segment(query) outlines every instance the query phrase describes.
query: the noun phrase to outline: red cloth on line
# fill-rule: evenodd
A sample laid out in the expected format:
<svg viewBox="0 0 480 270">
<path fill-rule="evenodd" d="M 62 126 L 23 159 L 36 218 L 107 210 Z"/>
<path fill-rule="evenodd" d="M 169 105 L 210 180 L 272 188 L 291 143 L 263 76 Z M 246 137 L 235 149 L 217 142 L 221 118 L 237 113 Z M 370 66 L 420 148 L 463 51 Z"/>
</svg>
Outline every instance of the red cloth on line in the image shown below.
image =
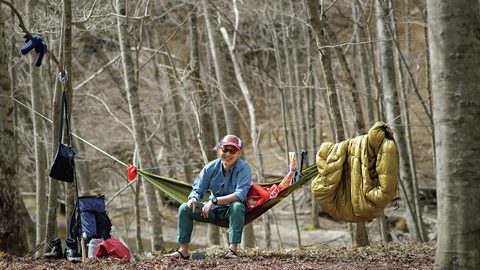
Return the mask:
<svg viewBox="0 0 480 270">
<path fill-rule="evenodd" d="M 96 254 L 97 257 L 105 256 L 109 256 L 118 258 L 122 259 L 126 259 L 130 260 L 131 258 L 129 249 L 118 239 L 113 237 L 110 237 L 110 238 L 104 241 L 100 244 L 100 247 Z"/>
</svg>

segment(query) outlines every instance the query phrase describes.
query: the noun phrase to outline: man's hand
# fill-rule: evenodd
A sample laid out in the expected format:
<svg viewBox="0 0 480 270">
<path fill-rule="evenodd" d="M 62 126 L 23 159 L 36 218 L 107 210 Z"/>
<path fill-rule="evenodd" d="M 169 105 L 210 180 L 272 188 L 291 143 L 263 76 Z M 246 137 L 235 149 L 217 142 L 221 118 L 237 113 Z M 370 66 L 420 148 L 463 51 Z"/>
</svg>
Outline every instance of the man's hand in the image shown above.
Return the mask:
<svg viewBox="0 0 480 270">
<path fill-rule="evenodd" d="M 211 200 L 204 204 L 204 205 L 202 209 L 202 211 L 201 216 L 205 218 L 208 218 L 208 214 L 210 210 L 211 209 L 215 206 L 214 205 Z"/>
<path fill-rule="evenodd" d="M 196 201 L 198 200 L 194 197 L 192 198 L 187 202 L 187 206 L 191 209 L 193 208 L 194 203 L 198 202 Z"/>
</svg>

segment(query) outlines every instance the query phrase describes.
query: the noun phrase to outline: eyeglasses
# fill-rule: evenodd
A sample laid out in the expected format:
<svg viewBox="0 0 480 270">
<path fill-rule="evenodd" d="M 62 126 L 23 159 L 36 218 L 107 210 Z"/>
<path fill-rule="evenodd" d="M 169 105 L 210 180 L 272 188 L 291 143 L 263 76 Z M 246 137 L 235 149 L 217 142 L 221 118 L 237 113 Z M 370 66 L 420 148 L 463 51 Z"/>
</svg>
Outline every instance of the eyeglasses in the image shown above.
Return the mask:
<svg viewBox="0 0 480 270">
<path fill-rule="evenodd" d="M 220 147 L 220 149 L 221 149 L 223 153 L 228 153 L 232 154 L 232 155 L 237 153 L 238 150 L 234 148 L 228 148 Z"/>
</svg>

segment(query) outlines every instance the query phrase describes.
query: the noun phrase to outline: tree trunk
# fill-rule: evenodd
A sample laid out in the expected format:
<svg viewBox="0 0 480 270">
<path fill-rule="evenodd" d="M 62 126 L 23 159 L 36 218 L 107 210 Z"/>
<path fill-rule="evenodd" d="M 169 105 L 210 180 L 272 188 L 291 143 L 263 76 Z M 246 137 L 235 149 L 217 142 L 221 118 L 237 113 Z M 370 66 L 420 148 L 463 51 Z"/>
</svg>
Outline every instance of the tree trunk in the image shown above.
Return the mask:
<svg viewBox="0 0 480 270">
<path fill-rule="evenodd" d="M 49 251 L 49 245 L 54 238 L 58 236 L 57 233 L 57 215 L 58 199 L 59 189 L 60 185 L 58 180 L 49 177 L 48 184 L 48 193 L 46 226 L 45 241 L 44 251 L 47 252 Z M 53 159 L 54 156 L 58 147 L 58 139 L 60 119 L 59 117 L 60 111 L 60 106 L 61 94 L 58 90 L 59 85 L 59 81 L 55 76 L 55 80 L 52 83 L 54 90 L 52 96 L 52 113 L 51 111 L 53 125 L 51 141 L 52 145 L 50 156 Z M 63 46 L 59 46 L 58 55 L 62 55 L 63 50 L 62 49 Z M 57 73 L 62 72 L 57 66 L 56 71 Z M 52 47 L 50 43 L 49 50 L 52 50 L 53 45 Z"/>
<path fill-rule="evenodd" d="M 335 141 L 339 142 L 345 139 L 345 133 L 342 122 L 342 118 L 340 112 L 340 107 L 338 101 L 334 78 L 332 69 L 329 48 L 322 48 L 327 45 L 327 41 L 320 18 L 322 18 L 317 1 L 313 0 L 307 0 L 309 15 L 309 22 L 311 23 L 317 44 L 317 48 L 320 55 L 323 73 L 324 78 L 327 90 L 328 100 L 331 118 L 332 118 L 335 131 Z"/>
<path fill-rule="evenodd" d="M 85 154 L 85 144 L 81 143 L 75 144 L 76 154 L 77 160 L 75 160 L 76 179 L 78 184 L 78 189 L 79 196 L 88 195 L 95 195 L 94 189 L 98 188 L 98 182 L 94 182 L 95 178 L 92 176 L 89 164 L 88 158 Z M 83 133 L 80 128 L 73 129 L 78 136 L 82 137 Z M 72 122 L 74 126 L 76 121 L 74 121 L 78 118 L 72 115 Z"/>
<path fill-rule="evenodd" d="M 212 25 L 211 21 L 218 21 L 216 17 L 215 13 L 210 14 L 210 4 L 207 4 L 207 1 L 202 0 L 202 3 L 208 37 L 208 43 L 214 66 L 218 87 L 220 94 L 226 125 L 227 133 L 240 136 L 240 115 L 232 102 L 236 99 L 236 92 L 231 61 L 227 61 L 229 56 L 226 51 L 225 46 L 221 46 L 220 34 Z"/>
<path fill-rule="evenodd" d="M 173 109 L 173 113 L 174 125 L 175 125 L 178 138 L 179 147 L 183 150 L 179 152 L 182 162 L 182 164 L 185 180 L 190 183 L 193 183 L 194 179 L 189 159 L 189 151 L 185 149 L 181 147 L 187 145 L 187 141 L 185 133 L 185 120 L 182 116 L 183 114 L 183 110 L 181 101 L 180 97 L 185 95 L 185 91 L 183 83 L 179 77 L 176 70 L 176 65 L 172 62 L 167 45 L 166 43 L 165 45 L 163 39 L 159 30 L 160 26 L 156 23 L 156 31 L 157 37 L 159 44 L 163 45 L 168 54 L 163 54 L 163 60 L 166 66 L 172 67 L 174 74 L 169 75 L 168 78 L 170 89 L 171 102 Z M 154 6 L 158 9 L 158 5 Z M 158 10 L 157 13 L 161 14 Z"/>
<path fill-rule="evenodd" d="M 394 57 L 398 67 L 399 82 L 400 92 L 403 110 L 403 117 L 406 147 L 407 145 L 407 152 L 411 169 L 411 174 L 413 190 L 413 195 L 415 208 L 415 212 L 417 216 L 417 220 L 422 220 L 422 212 L 419 194 L 415 158 L 414 149 L 412 139 L 410 124 L 410 118 L 408 94 L 409 90 L 408 87 L 410 80 L 405 80 L 402 65 L 406 69 L 407 73 L 411 75 L 410 65 L 406 60 L 402 52 L 398 41 L 395 17 L 393 15 L 393 7 L 391 7 L 392 11 L 390 14 L 391 24 L 390 31 L 393 35 L 397 50 Z M 422 221 L 419 225 L 420 233 L 420 238 L 428 242 L 428 238 L 425 227 Z M 405 50 L 408 54 L 409 45 L 408 43 Z M 409 32 L 406 30 L 407 42 L 408 40 Z M 417 89 L 415 82 L 413 87 Z M 404 29 L 409 30 L 408 26 Z M 427 117 L 430 114 L 426 113 Z M 401 64 L 403 59 L 403 65 Z M 408 20 L 406 23 L 408 25 Z M 407 5 L 408 7 L 408 0 Z"/>
<path fill-rule="evenodd" d="M 372 37 L 372 31 L 370 27 L 370 22 L 369 20 L 370 16 L 363 15 L 358 18 L 362 20 L 362 24 L 365 28 L 364 34 L 365 34 L 368 43 L 364 44 L 363 48 L 365 48 L 366 53 L 367 61 L 371 65 L 365 66 L 370 68 L 370 76 L 372 76 L 371 83 L 375 85 L 376 91 L 375 95 L 372 93 L 370 97 L 375 102 L 377 110 L 373 112 L 374 114 L 373 121 L 384 118 L 383 107 L 381 103 L 382 89 L 380 84 L 381 80 L 381 74 L 377 71 L 377 67 L 375 63 L 377 62 L 377 58 L 374 52 L 374 40 Z M 361 5 L 359 0 L 355 0 L 357 8 L 361 9 Z M 372 124 L 375 122 L 370 122 Z M 368 71 L 368 68 L 365 70 Z M 372 5 L 374 4 L 372 1 Z"/>
<path fill-rule="evenodd" d="M 36 201 L 36 208 L 35 245 L 39 245 L 43 240 L 44 242 L 46 221 L 47 201 L 46 190 L 47 176 L 45 168 L 47 168 L 46 156 L 46 146 L 41 142 L 45 141 L 45 131 L 43 123 L 43 119 L 37 116 L 35 112 L 39 112 L 43 114 L 43 91 L 40 90 L 40 70 L 34 64 L 34 60 L 33 55 L 30 55 L 29 72 L 30 70 L 30 82 L 31 98 L 33 130 L 33 137 L 35 157 Z M 28 3 L 27 4 L 27 9 L 28 27 L 32 27 L 34 20 L 34 11 L 37 5 L 38 1 L 33 1 Z M 36 257 L 40 257 L 41 253 L 40 251 L 36 253 Z"/>
<path fill-rule="evenodd" d="M 219 33 L 217 33 L 211 24 L 211 16 L 215 18 L 216 16 L 210 15 L 210 5 L 204 0 L 202 0 L 203 13 L 204 15 L 208 38 L 208 43 L 216 77 L 225 119 L 227 133 L 241 136 L 240 127 L 240 114 L 227 98 L 234 100 L 236 95 L 230 77 L 230 66 L 227 60 L 227 56 L 224 50 L 224 46 L 220 46 L 221 42 L 219 38 Z M 255 237 L 252 224 L 247 224 L 244 228 L 245 235 L 243 235 L 245 247 L 254 247 Z M 209 228 L 210 233 L 213 233 L 214 228 Z"/>
<path fill-rule="evenodd" d="M 46 229 L 45 238 L 45 242 L 44 251 L 48 253 L 48 244 L 54 239 L 57 234 L 57 223 L 56 221 L 57 217 L 57 213 L 58 201 L 57 203 L 59 185 L 58 180 L 52 179 L 54 178 L 49 178 L 48 194 L 47 211 Z M 55 138 L 53 139 L 56 143 L 58 140 L 58 128 L 59 127 L 55 128 L 57 132 L 57 136 L 52 136 Z M 58 101 L 57 106 L 58 108 Z M 58 116 L 57 121 L 58 123 Z"/>
<path fill-rule="evenodd" d="M 198 113 L 200 120 L 199 133 L 197 136 L 201 145 L 202 149 L 206 149 L 206 162 L 204 165 L 210 161 L 214 160 L 217 156 L 216 151 L 212 151 L 217 142 L 216 143 L 216 138 L 213 133 L 214 132 L 213 121 L 209 111 L 212 106 L 211 104 L 212 100 L 210 97 L 211 96 L 203 86 L 200 77 L 199 52 L 198 27 L 196 17 L 200 13 L 196 10 L 192 12 L 190 18 L 191 54 L 191 58 L 190 63 L 192 71 L 192 78 L 196 93 L 198 93 L 198 98 L 199 102 L 198 107 L 204 109 L 199 109 Z M 208 224 L 208 238 L 211 245 L 220 245 L 220 228 L 212 224 Z"/>
<path fill-rule="evenodd" d="M 236 77 L 241 90 L 243 95 L 246 102 L 249 115 L 250 123 L 250 136 L 252 143 L 253 153 L 255 161 L 257 167 L 258 179 L 264 179 L 264 175 L 263 162 L 259 145 L 259 141 L 255 111 L 250 92 L 246 84 L 243 79 L 242 75 L 235 51 L 235 44 L 231 43 L 231 42 L 225 29 L 222 26 L 221 30 L 232 60 Z M 266 239 L 267 248 L 271 247 L 271 243 L 270 239 Z M 264 215 L 264 216 L 268 216 L 268 213 Z M 266 223 L 264 219 L 264 223 Z"/>
<path fill-rule="evenodd" d="M 273 46 L 275 50 L 275 56 L 277 67 L 277 84 L 280 85 L 286 84 L 288 86 L 280 89 L 285 142 L 285 167 L 288 172 L 289 165 L 289 153 L 291 150 L 295 152 L 299 152 L 299 128 L 300 114 L 298 106 L 298 90 L 292 85 L 298 85 L 298 78 L 296 82 L 295 80 L 297 72 L 296 67 L 292 72 L 290 60 L 290 52 L 289 43 L 286 38 L 288 34 L 286 30 L 280 33 L 281 40 L 280 40 L 283 47 L 284 61 L 281 61 L 280 56 L 280 50 L 279 39 L 277 35 L 277 30 L 272 20 L 269 25 L 272 37 Z M 297 246 L 301 248 L 301 238 L 299 225 L 296 213 L 295 195 L 293 192 L 290 197 L 293 213 L 293 218 L 296 230 L 297 240 Z M 288 94 L 290 101 L 290 105 L 292 109 L 290 111 L 285 98 Z M 294 147 L 290 148 L 288 139 L 290 136 L 293 146 Z M 281 25 L 285 25 L 284 16 L 281 16 Z M 270 234 L 270 228 L 266 228 L 267 233 Z M 292 51 L 294 60 L 296 55 Z M 296 66 L 295 62 L 292 66 Z"/>
<path fill-rule="evenodd" d="M 125 86 L 134 134 L 135 143 L 138 154 L 138 166 L 153 167 L 148 158 L 149 152 L 145 134 L 145 130 L 142 113 L 139 101 L 138 92 L 138 88 L 135 79 L 134 65 L 131 57 L 128 51 L 130 47 L 128 35 L 128 26 L 126 16 L 126 6 L 124 0 L 116 0 L 117 13 L 121 16 L 117 17 L 118 35 L 122 58 Z M 151 244 L 152 251 L 163 250 L 163 242 L 161 220 L 158 209 L 154 188 L 149 182 L 143 180 L 143 189 L 147 211 L 148 221 L 150 230 Z"/>
<path fill-rule="evenodd" d="M 355 133 L 357 135 L 361 134 L 365 134 L 367 131 L 366 125 L 363 116 L 363 111 L 361 105 L 359 92 L 357 86 L 350 68 L 348 64 L 344 53 L 341 47 L 335 46 L 334 50 L 339 62 L 345 77 L 346 82 L 349 88 L 349 92 L 351 96 L 354 107 L 354 118 L 357 129 Z M 337 44 L 339 43 L 334 32 L 333 31 L 330 26 L 325 15 L 323 15 L 323 25 L 329 41 L 333 44 Z"/>
<path fill-rule="evenodd" d="M 328 44 L 327 40 L 327 36 L 325 32 L 328 28 L 325 21 L 321 21 L 320 18 L 325 18 L 319 11 L 318 6 L 314 0 L 308 0 L 309 18 L 316 38 L 318 50 L 320 54 L 324 78 L 326 84 L 328 95 L 329 109 L 335 128 L 335 141 L 339 142 L 345 139 L 345 133 L 342 122 L 342 117 L 340 113 L 340 108 L 337 97 L 336 90 L 331 64 L 329 48 L 323 48 Z M 365 246 L 369 244 L 365 223 L 352 226 L 348 226 L 352 229 L 352 244 L 355 246 Z M 355 85 L 346 61 L 343 61 L 344 71 L 347 77 L 350 77 L 349 82 L 351 89 L 355 89 Z M 360 128 L 365 127 L 362 117 L 362 111 L 357 109 L 357 127 Z M 342 57 L 344 52 L 337 52 L 337 56 Z M 334 37 L 333 33 L 329 33 L 330 37 Z M 358 97 L 356 102 L 359 102 Z"/>
<path fill-rule="evenodd" d="M 290 147 L 289 138 L 292 137 L 293 148 L 296 149 L 297 147 L 295 138 L 294 125 L 288 125 L 292 122 L 291 119 L 290 111 L 288 108 L 288 104 L 286 100 L 286 91 L 287 89 L 291 90 L 291 88 L 284 87 L 284 84 L 291 85 L 291 82 L 284 83 L 284 77 L 283 73 L 289 74 L 289 72 L 282 72 L 282 63 L 280 55 L 280 50 L 279 39 L 277 35 L 277 31 L 272 20 L 270 15 L 267 14 L 269 22 L 270 20 L 269 26 L 271 34 L 271 41 L 273 44 L 277 74 L 277 83 L 280 95 L 280 102 L 282 118 L 283 127 L 283 131 L 285 154 L 285 164 L 288 169 L 289 159 L 288 154 Z M 271 238 L 271 232 L 270 223 L 267 215 L 264 219 L 264 228 L 267 242 L 267 246 L 272 244 L 268 244 Z M 295 222 L 296 227 L 299 222 Z M 301 239 L 297 235 L 297 239 Z"/>
<path fill-rule="evenodd" d="M 393 239 L 388 227 L 388 224 L 386 216 L 383 213 L 381 216 L 376 219 L 378 224 L 380 233 L 381 235 L 382 243 L 392 242 Z"/>
<path fill-rule="evenodd" d="M 63 57 L 64 70 L 69 73 L 63 89 L 67 94 L 67 105 L 68 111 L 65 117 L 67 117 L 71 127 L 71 113 L 73 110 L 73 99 L 72 80 L 74 77 L 72 66 L 72 15 L 71 0 L 65 0 L 63 3 L 63 46 L 64 50 Z M 69 221 L 74 205 L 77 193 L 75 182 L 69 183 L 65 182 L 65 203 L 66 209 L 65 224 L 67 224 L 66 229 L 66 235 L 69 235 Z M 69 134 L 66 132 L 71 132 L 71 130 L 64 129 L 64 138 L 68 138 Z M 75 181 L 78 182 L 78 180 L 75 176 Z M 73 147 L 73 142 L 71 142 Z"/>
<path fill-rule="evenodd" d="M 304 26 L 305 44 L 307 52 L 307 76 L 306 83 L 310 86 L 307 90 L 307 96 L 306 100 L 307 104 L 307 118 L 308 132 L 310 144 L 309 148 L 307 143 L 306 145 L 307 149 L 312 153 L 312 165 L 315 160 L 315 150 L 313 150 L 317 148 L 317 133 L 316 124 L 317 120 L 316 111 L 316 106 L 315 102 L 317 97 L 316 90 L 316 85 L 313 74 L 314 72 L 314 56 L 311 47 L 312 41 L 310 37 L 311 35 L 311 31 L 308 27 Z M 311 216 L 312 220 L 312 224 L 314 228 L 320 228 L 319 217 L 318 218 L 319 211 L 319 207 L 314 197 L 310 193 Z M 307 154 L 306 164 L 311 164 Z M 321 132 L 319 133 L 321 137 Z M 321 130 L 321 124 L 320 127 Z"/>
<path fill-rule="evenodd" d="M 359 95 L 355 80 L 353 79 L 353 75 L 349 66 L 347 62 L 342 48 L 337 46 L 335 50 L 336 55 L 339 61 L 345 77 L 352 99 L 354 106 L 354 117 L 355 123 L 357 127 L 356 135 L 365 134 L 367 131 L 365 122 L 363 117 L 363 113 L 360 101 L 360 95 Z M 353 246 L 366 246 L 370 245 L 367 229 L 365 222 L 360 222 L 353 225 L 354 235 Z M 326 32 L 331 43 L 335 44 L 339 43 L 333 31 L 327 21 L 327 17 L 323 15 L 323 24 L 325 32 Z"/>
<path fill-rule="evenodd" d="M 418 241 L 423 241 L 421 231 L 423 221 L 419 219 L 415 209 L 414 189 L 412 180 L 411 167 L 409 163 L 408 151 L 398 98 L 398 93 L 396 85 L 396 78 L 394 61 L 392 43 L 388 41 L 384 41 L 379 43 L 380 51 L 380 70 L 382 77 L 382 85 L 384 96 L 385 115 L 387 119 L 387 123 L 392 127 L 397 144 L 400 158 L 400 195 L 405 205 L 407 214 L 406 219 L 408 228 L 412 238 Z M 376 0 L 377 32 L 377 38 L 380 40 L 388 40 L 393 37 L 388 29 L 388 22 L 386 19 L 389 12 L 389 0 Z"/>
<path fill-rule="evenodd" d="M 433 113 L 432 91 L 431 78 L 431 60 L 429 46 L 429 34 L 428 24 L 427 20 L 428 16 L 427 8 L 424 9 L 423 16 L 424 28 L 423 28 L 425 43 L 427 49 L 425 53 L 425 60 L 424 64 L 425 70 L 425 81 L 426 89 L 428 97 L 428 102 L 430 106 L 429 109 Z M 433 127 L 432 131 L 432 135 L 433 163 L 434 171 L 436 171 L 436 158 L 435 135 L 435 130 Z M 433 119 L 431 122 L 433 123 Z"/>
<path fill-rule="evenodd" d="M 287 123 L 290 123 L 290 136 L 294 151 L 298 151 L 299 141 L 298 143 L 299 129 L 298 120 L 300 116 L 296 107 L 297 94 L 294 92 L 297 92 L 293 86 L 298 84 L 294 83 L 295 74 L 291 67 L 293 65 L 290 61 L 290 50 L 289 46 L 290 44 L 287 40 L 287 36 L 288 34 L 286 27 L 281 28 L 284 31 L 280 31 L 278 38 L 276 31 L 277 31 L 273 21 L 270 21 L 270 28 L 274 35 L 274 39 L 273 41 L 276 45 L 278 52 L 276 55 L 278 59 L 277 62 L 277 69 L 279 74 L 283 74 L 283 76 L 279 76 L 279 84 L 283 83 L 287 86 L 282 90 L 287 90 L 283 94 L 289 97 L 290 106 L 285 106 L 288 117 Z M 284 15 L 280 15 L 280 25 L 286 25 L 284 21 Z M 282 47 L 284 58 L 283 62 L 280 60 L 280 47 Z M 286 157 L 286 162 L 288 167 L 288 154 L 289 150 L 288 147 L 285 151 Z M 283 9 L 280 1 L 279 11 Z M 290 25 L 288 31 L 294 32 Z M 288 16 L 294 16 L 293 14 Z M 291 110 L 287 109 L 291 107 Z"/>
<path fill-rule="evenodd" d="M 187 182 L 191 183 L 195 180 L 192 175 L 192 171 L 189 162 L 189 149 L 183 148 L 187 143 L 185 133 L 185 128 L 181 104 L 180 99 L 180 92 L 184 90 L 178 88 L 179 84 L 174 81 L 173 77 L 170 76 L 171 81 L 170 85 L 172 86 L 171 93 L 172 103 L 174 111 L 174 116 L 176 129 L 179 142 L 180 149 L 179 153 L 182 159 L 184 176 Z M 169 59 L 165 55 L 164 60 L 167 66 L 173 66 Z"/>
<path fill-rule="evenodd" d="M 135 241 L 138 253 L 145 250 L 143 246 L 142 237 L 142 233 L 141 235 L 142 229 L 141 222 L 142 218 L 141 215 L 140 194 L 140 189 L 142 185 L 142 181 L 139 180 L 141 179 L 137 179 L 135 186 L 134 202 L 135 222 Z"/>
<path fill-rule="evenodd" d="M 372 94 L 372 90 L 370 84 L 370 75 L 368 71 L 367 54 L 366 49 L 367 51 L 366 45 L 362 44 L 357 47 L 358 49 L 359 64 L 361 76 L 365 93 L 366 98 L 367 116 L 367 122 L 371 124 L 374 122 L 374 99 Z M 353 24 L 354 39 L 356 43 L 364 42 L 364 36 L 363 29 L 360 22 L 359 5 L 358 0 L 354 0 L 354 4 L 352 4 Z"/>
<path fill-rule="evenodd" d="M 305 121 L 302 119 L 304 115 L 302 107 L 303 103 L 302 96 L 303 91 L 299 88 L 300 82 L 299 75 L 298 50 L 296 46 L 291 47 L 292 53 L 292 60 L 293 72 L 288 68 L 287 69 L 290 75 L 293 79 L 288 80 L 296 87 L 291 87 L 291 92 L 292 104 L 295 117 L 292 122 L 295 126 L 296 134 L 293 136 L 296 140 L 296 146 L 293 150 L 297 153 L 301 153 L 301 149 L 305 149 L 305 141 L 301 138 L 306 138 L 305 125 L 304 126 Z M 302 244 L 301 239 L 301 229 L 298 221 L 297 212 L 297 208 L 295 198 L 295 192 L 291 194 L 291 202 L 293 215 L 297 237 L 297 247 L 301 248 Z M 295 7 L 293 2 L 290 2 L 292 21 L 296 23 L 297 19 L 295 13 Z M 291 44 L 286 39 L 284 44 L 286 53 L 289 50 L 287 44 Z M 292 22 L 291 31 L 296 32 L 295 23 Z M 287 63 L 289 62 L 290 57 L 286 56 Z M 298 154 L 295 159 L 298 165 Z M 287 37 L 288 34 L 285 30 L 284 36 Z M 289 155 L 287 151 L 287 160 L 289 160 L 288 155 Z M 291 65 L 288 63 L 287 68 Z M 286 171 L 288 171 L 288 167 L 286 167 Z M 306 195 L 309 196 L 310 192 Z"/>
<path fill-rule="evenodd" d="M 367 114 L 367 123 L 371 125 L 375 122 L 375 106 L 376 102 L 374 102 L 376 99 L 373 94 L 373 92 L 370 81 L 369 64 L 368 57 L 368 46 L 364 44 L 360 44 L 358 47 L 359 64 L 361 76 L 366 98 Z M 354 35 L 354 39 L 356 43 L 360 43 L 364 41 L 364 27 L 367 27 L 366 23 L 361 20 L 362 17 L 360 4 L 358 0 L 355 0 L 352 6 L 353 27 Z M 390 242 L 393 240 L 388 229 L 386 218 L 383 214 L 382 216 L 376 219 L 381 237 L 383 243 Z M 375 69 L 375 65 L 370 65 L 371 67 Z"/>
<path fill-rule="evenodd" d="M 14 211 L 19 207 L 21 199 L 17 185 L 17 173 L 15 165 L 18 161 L 11 146 L 15 144 L 13 120 L 13 101 L 10 97 L 12 94 L 11 84 L 8 71 L 9 51 L 8 47 L 11 33 L 8 31 L 6 22 L 9 18 L 4 11 L 3 6 L 0 6 L 0 33 L 1 37 L 0 42 L 0 118 L 2 129 L 0 136 L 0 215 L 0 250 L 20 256 L 25 254 L 28 248 L 27 241 L 22 218 L 18 211 Z"/>
<path fill-rule="evenodd" d="M 438 218 L 437 245 L 435 263 L 435 269 L 477 269 L 480 264 L 480 230 L 480 217 L 476 214 L 480 206 L 480 198 L 478 194 L 480 187 L 480 172 L 477 167 L 480 162 L 480 130 L 477 125 L 480 114 L 480 40 L 478 36 L 480 32 L 479 1 L 427 1 L 429 16 L 428 20 L 431 61 L 434 119 L 436 139 L 437 167 L 436 175 L 437 180 Z"/>
</svg>

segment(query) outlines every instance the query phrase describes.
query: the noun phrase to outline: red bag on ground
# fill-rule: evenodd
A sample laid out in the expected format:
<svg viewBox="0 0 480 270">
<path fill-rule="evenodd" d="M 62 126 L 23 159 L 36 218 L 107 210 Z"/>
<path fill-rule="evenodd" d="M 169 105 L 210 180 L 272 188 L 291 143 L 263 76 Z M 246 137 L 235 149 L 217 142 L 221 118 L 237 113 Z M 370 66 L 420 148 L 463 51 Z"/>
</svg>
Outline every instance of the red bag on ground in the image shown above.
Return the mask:
<svg viewBox="0 0 480 270">
<path fill-rule="evenodd" d="M 256 184 L 252 184 L 247 195 L 246 201 L 247 211 L 248 212 L 252 210 L 252 209 L 260 205 L 270 198 L 270 192 L 265 188 L 260 185 Z"/>
<path fill-rule="evenodd" d="M 131 258 L 130 251 L 119 239 L 112 237 L 110 237 L 110 238 L 104 241 L 100 244 L 100 247 L 96 254 L 96 257 L 107 256 L 115 257 L 117 258 L 130 260 Z"/>
</svg>

